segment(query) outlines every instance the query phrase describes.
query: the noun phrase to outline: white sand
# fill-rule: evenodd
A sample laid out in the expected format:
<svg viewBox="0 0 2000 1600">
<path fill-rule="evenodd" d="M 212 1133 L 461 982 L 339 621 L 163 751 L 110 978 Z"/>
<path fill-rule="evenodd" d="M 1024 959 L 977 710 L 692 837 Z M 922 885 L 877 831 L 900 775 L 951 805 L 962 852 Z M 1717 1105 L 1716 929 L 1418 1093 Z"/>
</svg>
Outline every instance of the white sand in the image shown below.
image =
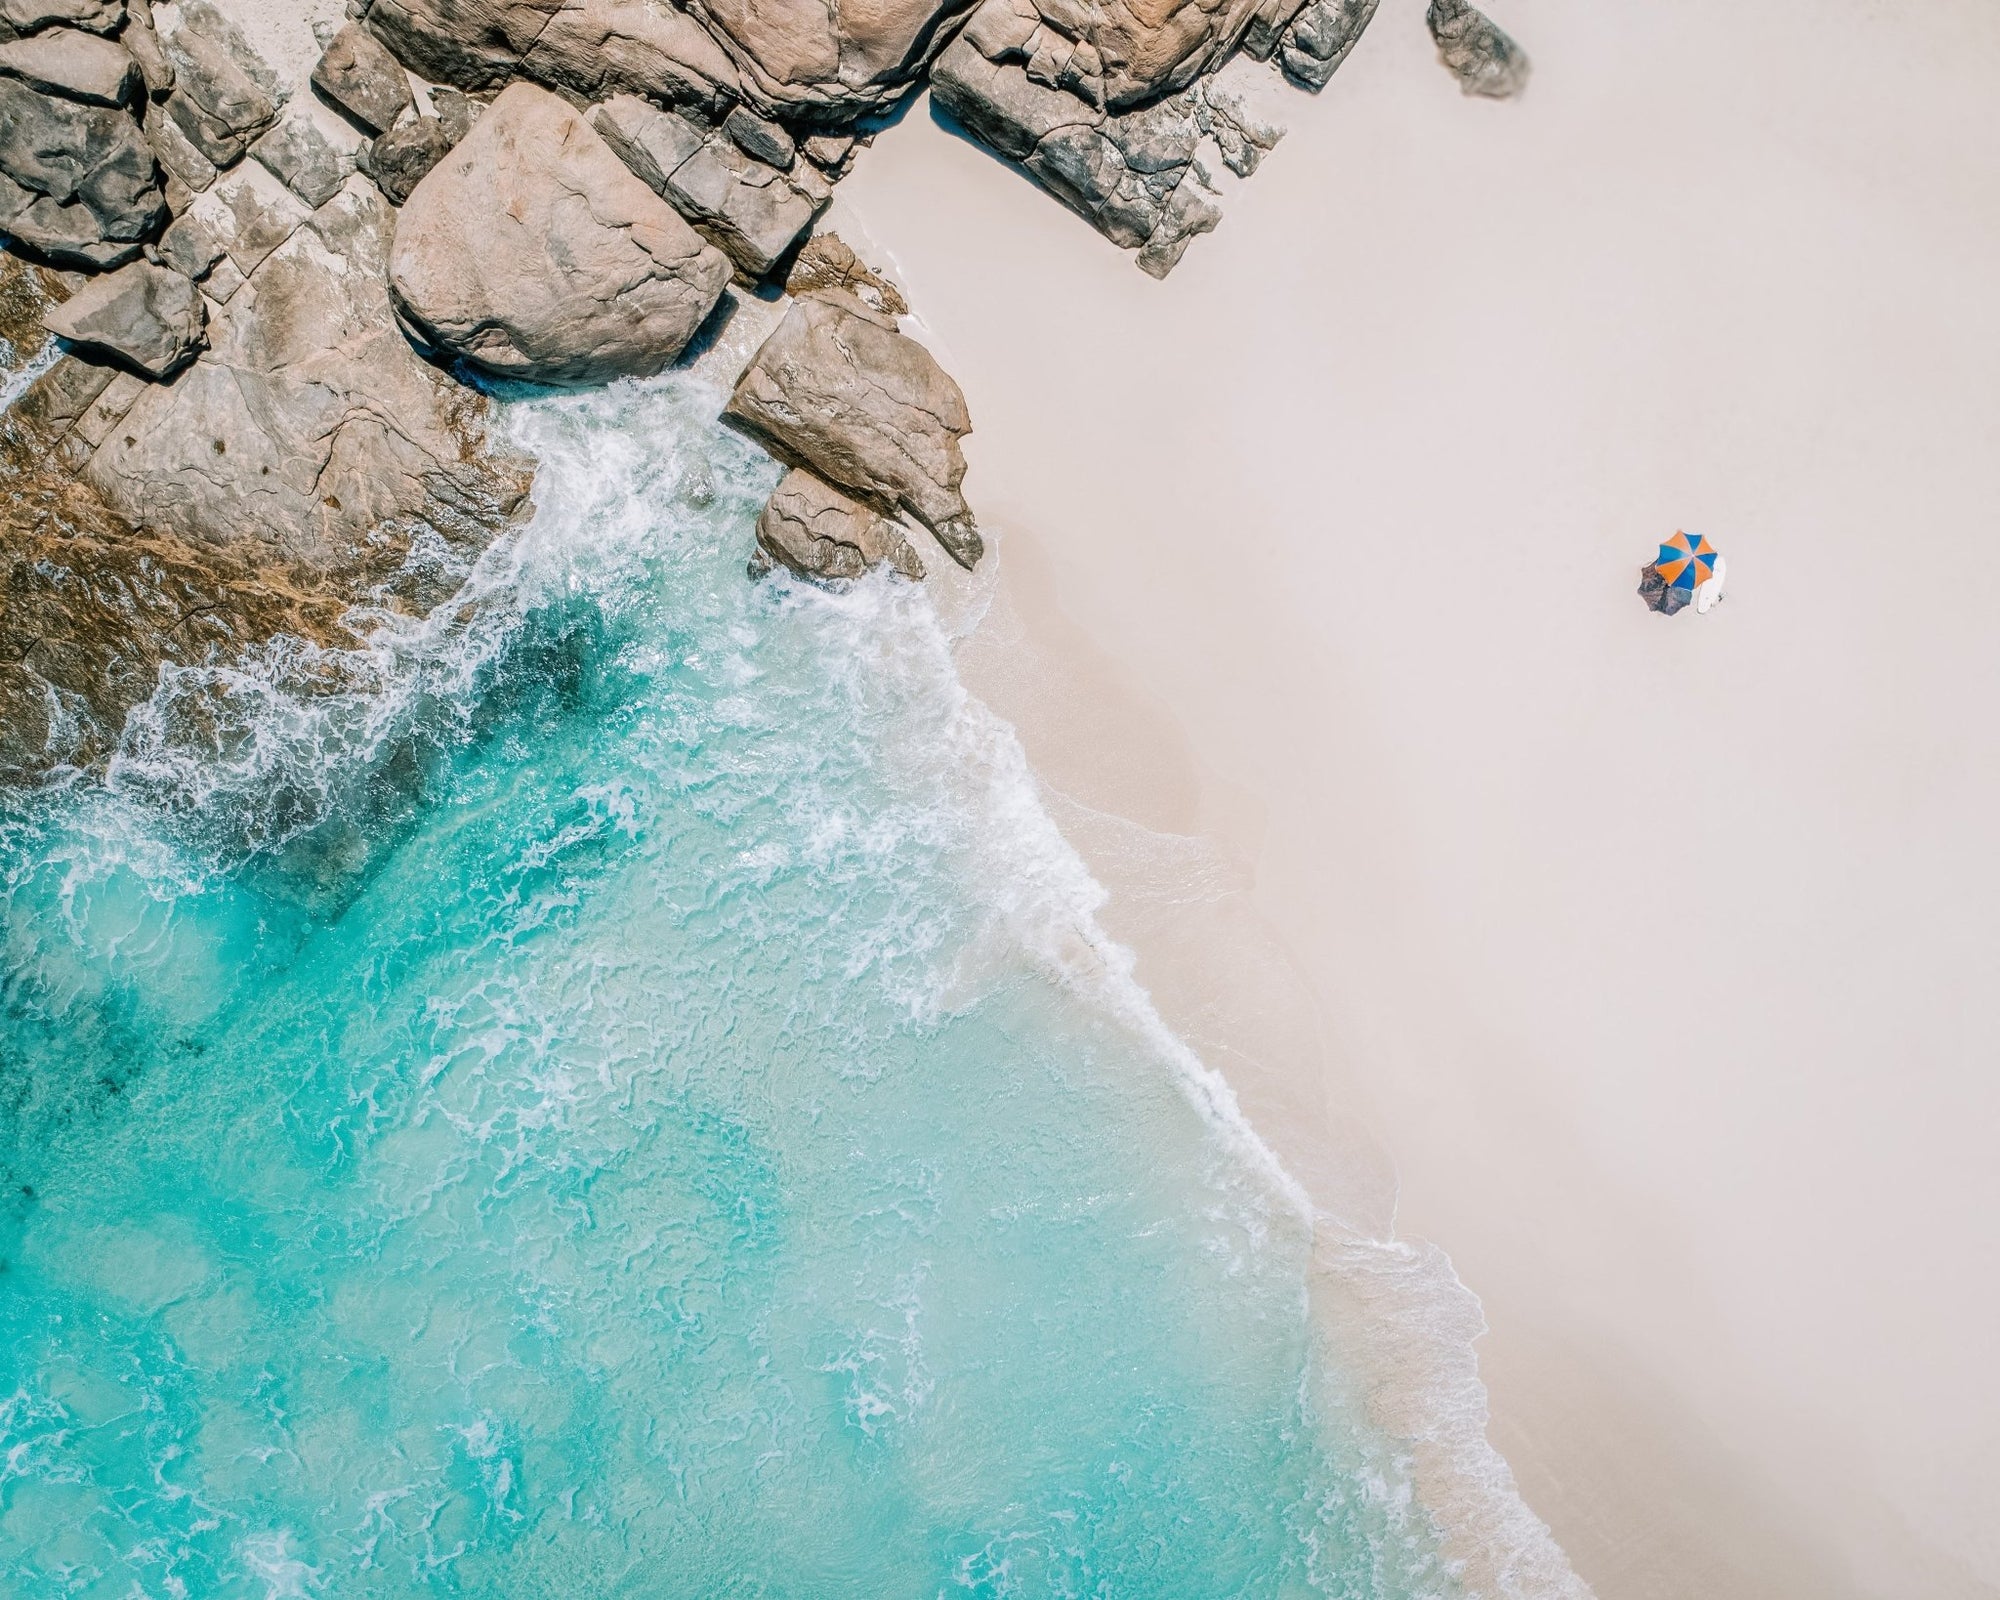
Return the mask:
<svg viewBox="0 0 2000 1600">
<path fill-rule="evenodd" d="M 1510 106 L 1464 101 L 1433 60 L 1417 0 L 1390 0 L 1327 94 L 1284 101 L 1291 134 L 1164 286 L 1008 170 L 915 112 L 870 151 L 842 193 L 890 252 L 974 410 L 972 499 L 1000 534 L 1001 598 L 966 656 L 975 685 L 1016 721 L 1072 832 L 1121 894 L 1112 912 L 1169 1014 L 1242 1082 L 1251 1113 L 1331 1207 L 1380 1228 L 1369 1163 L 1394 1156 L 1403 1233 L 1438 1241 L 1485 1304 L 1493 1432 L 1527 1495 L 1604 1598 L 2000 1594 L 2000 1384 L 1991 1373 L 2000 1272 L 1999 696 L 2000 192 L 2000 10 L 1982 0 L 1509 1 L 1499 12 L 1537 61 L 1530 94 Z M 1730 558 L 1730 598 L 1709 616 L 1653 617 L 1631 591 L 1652 544 L 1680 525 L 1706 533 Z"/>
</svg>

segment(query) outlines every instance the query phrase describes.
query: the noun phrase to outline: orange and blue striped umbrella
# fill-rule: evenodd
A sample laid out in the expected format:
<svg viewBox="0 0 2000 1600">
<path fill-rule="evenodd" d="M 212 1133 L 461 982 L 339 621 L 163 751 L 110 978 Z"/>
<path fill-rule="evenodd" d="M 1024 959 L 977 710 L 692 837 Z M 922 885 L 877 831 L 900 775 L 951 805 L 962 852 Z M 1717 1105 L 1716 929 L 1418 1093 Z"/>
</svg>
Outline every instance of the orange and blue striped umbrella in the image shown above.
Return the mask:
<svg viewBox="0 0 2000 1600">
<path fill-rule="evenodd" d="M 1668 586 L 1691 591 L 1711 576 L 1718 552 L 1700 535 L 1691 536 L 1678 530 L 1672 539 L 1660 545 L 1655 565 L 1660 576 Z"/>
</svg>

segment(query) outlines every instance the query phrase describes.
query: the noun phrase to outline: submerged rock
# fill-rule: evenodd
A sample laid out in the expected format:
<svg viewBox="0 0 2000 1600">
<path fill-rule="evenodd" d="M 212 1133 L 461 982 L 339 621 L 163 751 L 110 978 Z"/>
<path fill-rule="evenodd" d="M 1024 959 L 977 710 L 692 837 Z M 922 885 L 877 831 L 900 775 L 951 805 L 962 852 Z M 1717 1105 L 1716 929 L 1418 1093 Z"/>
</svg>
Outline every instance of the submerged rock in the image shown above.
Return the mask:
<svg viewBox="0 0 2000 1600">
<path fill-rule="evenodd" d="M 925 576 L 922 562 L 899 526 L 809 472 L 793 469 L 781 480 L 759 518 L 756 531 L 758 556 L 752 563 L 752 574 L 758 576 L 779 564 L 801 577 L 820 582 L 851 580 L 885 564 L 906 579 L 917 580 Z"/>
<path fill-rule="evenodd" d="M 1503 99 L 1517 94 L 1525 87 L 1531 67 L 1527 56 L 1507 34 L 1465 0 L 1430 0 L 1426 21 L 1439 50 L 1441 61 L 1459 80 L 1463 93 Z"/>
<path fill-rule="evenodd" d="M 562 385 L 657 373 L 678 356 L 718 302 L 729 276 L 728 260 L 632 173 L 570 105 L 544 90 L 517 83 L 494 101 L 462 144 L 418 185 L 398 219 L 389 274 L 396 304 L 407 325 L 429 345 L 500 376 Z"/>
<path fill-rule="evenodd" d="M 405 69 L 376 38 L 356 24 L 348 23 L 332 37 L 311 75 L 311 83 L 315 90 L 373 136 L 387 132 L 414 104 Z"/>
<path fill-rule="evenodd" d="M 959 440 L 972 429 L 960 390 L 922 345 L 898 331 L 893 318 L 837 293 L 814 293 L 798 299 L 746 368 L 725 407 L 724 416 L 793 467 L 802 467 L 886 513 L 907 512 L 927 527 L 955 560 L 969 569 L 984 551 L 961 487 L 966 468 Z"/>
<path fill-rule="evenodd" d="M 106 355 L 152 379 L 164 379 L 191 361 L 203 342 L 205 315 L 201 294 L 190 277 L 171 268 L 136 262 L 87 282 L 68 300 L 45 314 L 44 326 L 77 346 Z"/>
</svg>

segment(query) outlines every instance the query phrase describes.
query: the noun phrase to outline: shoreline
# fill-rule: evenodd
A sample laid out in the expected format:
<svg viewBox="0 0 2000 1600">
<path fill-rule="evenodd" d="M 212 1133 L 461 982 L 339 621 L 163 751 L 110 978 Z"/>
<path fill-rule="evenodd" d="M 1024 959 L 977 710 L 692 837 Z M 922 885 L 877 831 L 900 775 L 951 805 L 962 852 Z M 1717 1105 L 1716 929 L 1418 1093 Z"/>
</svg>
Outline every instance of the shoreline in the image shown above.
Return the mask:
<svg viewBox="0 0 2000 1600">
<path fill-rule="evenodd" d="M 1996 27 L 1967 6 L 1926 18 L 1737 17 L 1714 5 L 1671 21 L 1593 17 L 1565 0 L 1523 0 L 1501 18 L 1539 65 L 1519 106 L 1461 102 L 1413 17 L 1383 14 L 1322 97 L 1281 96 L 1289 134 L 1167 284 L 1151 285 L 1030 185 L 913 108 L 843 190 L 973 405 L 972 489 L 1000 548 L 991 616 L 960 650 L 968 687 L 1014 725 L 1066 834 L 1113 896 L 1102 916 L 1169 1024 L 1232 1082 L 1257 1129 L 1328 1207 L 1439 1244 L 1486 1310 L 1476 1355 L 1493 1410 L 1489 1436 L 1581 1575 L 1603 1597 L 1993 1595 L 2000 1559 L 1983 1524 L 1999 1427 L 1980 1351 L 1996 1200 L 1977 1151 L 1997 1108 L 1975 1065 L 1993 1024 L 1972 976 L 1995 943 L 1962 908 L 1994 903 L 1991 874 L 1953 849 L 2000 794 L 2000 750 L 1956 715 L 1995 674 L 1971 597 L 1993 559 L 1975 463 L 1995 408 L 1977 375 L 2000 341 L 1977 285 L 2000 251 L 1991 207 L 2000 167 L 1967 138 Z M 1631 594 L 1651 535 L 1700 527 L 1732 557 L 1735 605 L 1667 623 Z M 1651 1025 L 1659 950 L 1699 951 L 1712 991 L 1687 1027 Z M 1901 566 L 1864 597 L 1811 579 L 1892 527 Z M 1650 894 L 1632 853 L 1680 818 L 1704 867 Z M 1635 709 L 1670 687 L 1686 701 L 1658 739 Z M 1530 559 L 1479 570 L 1497 540 Z"/>
</svg>

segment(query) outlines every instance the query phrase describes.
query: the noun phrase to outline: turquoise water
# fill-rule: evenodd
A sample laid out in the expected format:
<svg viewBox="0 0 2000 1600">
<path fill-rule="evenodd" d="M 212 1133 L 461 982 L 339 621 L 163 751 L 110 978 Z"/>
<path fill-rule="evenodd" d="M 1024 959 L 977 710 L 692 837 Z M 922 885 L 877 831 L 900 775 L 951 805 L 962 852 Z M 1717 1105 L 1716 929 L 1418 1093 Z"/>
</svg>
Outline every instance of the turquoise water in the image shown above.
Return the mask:
<svg viewBox="0 0 2000 1600">
<path fill-rule="evenodd" d="M 1337 1405 L 1306 1315 L 1307 1215 L 1199 1067 L 1163 1034 L 1091 918 L 1099 894 L 1042 813 L 1012 737 L 961 691 L 926 595 L 876 582 L 837 597 L 742 578 L 751 522 L 776 469 L 711 423 L 714 397 L 677 380 L 512 405 L 511 425 L 545 458 L 534 527 L 465 576 L 467 602 L 341 658 L 277 653 L 243 672 L 181 674 L 136 718 L 108 781 L 7 803 L 0 830 L 0 1574 L 11 1597 L 1163 1596 L 1401 1596 L 1450 1593 L 1396 1448 Z"/>
</svg>

